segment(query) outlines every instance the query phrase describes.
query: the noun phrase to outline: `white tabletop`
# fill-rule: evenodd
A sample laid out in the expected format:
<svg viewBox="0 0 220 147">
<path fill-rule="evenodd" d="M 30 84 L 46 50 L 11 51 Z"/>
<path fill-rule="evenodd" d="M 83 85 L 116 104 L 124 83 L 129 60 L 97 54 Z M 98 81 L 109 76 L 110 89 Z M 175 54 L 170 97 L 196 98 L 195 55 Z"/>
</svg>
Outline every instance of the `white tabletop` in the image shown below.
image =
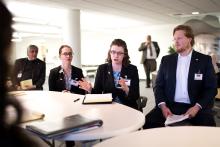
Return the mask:
<svg viewBox="0 0 220 147">
<path fill-rule="evenodd" d="M 73 140 L 78 141 L 89 140 L 104 139 L 124 134 L 135 131 L 142 127 L 145 121 L 144 115 L 140 112 L 127 106 L 116 103 L 108 104 L 99 104 L 83 105 L 82 102 L 84 96 L 75 94 L 47 91 L 20 91 L 16 93 L 16 98 L 20 100 L 22 104 L 25 108 L 40 112 L 45 114 L 44 120 L 54 120 L 59 119 L 63 117 L 75 114 L 81 114 L 84 116 L 91 118 L 97 118 L 103 120 L 103 126 L 97 129 L 91 130 L 85 132 L 77 133 L 71 133 L 60 138 L 60 140 Z M 73 101 L 80 97 L 80 100 L 76 102 Z"/>
<path fill-rule="evenodd" d="M 135 132 L 128 134 L 112 138 L 97 144 L 93 147 L 220 147 L 220 143 L 219 139 L 220 133 L 220 128 L 214 127 L 202 127 L 188 126 L 186 127 L 171 127 L 161 128 L 151 129 L 140 131 Z"/>
</svg>

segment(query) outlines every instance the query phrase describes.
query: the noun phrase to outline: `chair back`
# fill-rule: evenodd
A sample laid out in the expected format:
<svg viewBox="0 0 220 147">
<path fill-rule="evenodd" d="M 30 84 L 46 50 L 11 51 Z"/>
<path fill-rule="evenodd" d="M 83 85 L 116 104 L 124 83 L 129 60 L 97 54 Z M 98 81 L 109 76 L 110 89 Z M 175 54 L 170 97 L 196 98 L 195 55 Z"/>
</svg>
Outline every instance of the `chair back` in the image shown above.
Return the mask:
<svg viewBox="0 0 220 147">
<path fill-rule="evenodd" d="M 146 105 L 147 101 L 147 97 L 143 96 L 141 96 L 137 99 L 136 103 L 137 101 L 138 109 L 139 111 L 143 112 L 143 109 Z"/>
</svg>

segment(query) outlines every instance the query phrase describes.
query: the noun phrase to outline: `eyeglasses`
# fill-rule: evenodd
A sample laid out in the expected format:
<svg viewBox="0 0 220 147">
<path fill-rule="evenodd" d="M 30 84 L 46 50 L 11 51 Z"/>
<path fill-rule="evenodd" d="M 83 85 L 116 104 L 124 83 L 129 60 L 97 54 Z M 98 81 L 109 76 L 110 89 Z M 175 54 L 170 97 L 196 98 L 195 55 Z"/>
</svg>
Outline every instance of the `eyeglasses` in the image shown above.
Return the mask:
<svg viewBox="0 0 220 147">
<path fill-rule="evenodd" d="M 68 56 L 73 56 L 73 53 L 71 52 L 65 52 L 63 53 L 62 54 L 62 55 L 66 56 L 70 55 Z"/>
<path fill-rule="evenodd" d="M 124 54 L 123 52 L 119 52 L 112 50 L 109 52 L 113 55 L 118 54 L 116 55 L 120 56 Z"/>
</svg>

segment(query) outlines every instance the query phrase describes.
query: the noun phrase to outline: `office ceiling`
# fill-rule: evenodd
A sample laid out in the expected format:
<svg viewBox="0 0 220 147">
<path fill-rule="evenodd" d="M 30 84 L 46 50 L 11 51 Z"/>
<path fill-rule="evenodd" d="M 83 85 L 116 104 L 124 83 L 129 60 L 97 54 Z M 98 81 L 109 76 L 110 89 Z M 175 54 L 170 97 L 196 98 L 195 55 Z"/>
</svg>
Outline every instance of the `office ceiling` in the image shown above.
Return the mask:
<svg viewBox="0 0 220 147">
<path fill-rule="evenodd" d="M 207 14 L 211 14 L 220 17 L 220 0 L 9 0 L 12 1 L 16 1 L 34 4 L 38 4 L 43 6 L 47 6 L 60 8 L 60 7 L 64 8 L 79 9 L 85 12 L 93 11 L 108 14 L 125 17 L 144 22 L 150 25 L 154 25 L 168 23 L 178 23 L 179 21 L 186 20 L 192 17 L 195 17 L 195 15 L 192 15 L 192 12 L 200 12 L 200 15 L 196 15 L 196 17 L 203 16 Z"/>
<path fill-rule="evenodd" d="M 14 16 L 23 17 L 29 21 L 25 23 L 16 19 L 16 25 L 14 28 L 16 31 L 13 36 L 16 38 L 20 38 L 34 36 L 38 37 L 44 35 L 59 37 L 61 36 L 62 20 L 63 15 L 61 10 L 68 9 L 77 9 L 81 10 L 81 29 L 86 30 L 92 31 L 96 30 L 106 31 L 117 28 L 133 28 L 168 24 L 172 24 L 183 23 L 190 19 L 196 18 L 197 19 L 202 19 L 206 15 L 215 15 L 219 20 L 220 16 L 220 0 L 8 0 L 4 0 L 8 3 L 20 3 L 20 5 L 13 5 L 8 8 L 13 12 Z M 192 12 L 198 12 L 201 13 L 193 16 Z M 41 7 L 45 7 L 42 10 Z M 33 5 L 34 7 L 30 6 Z"/>
</svg>

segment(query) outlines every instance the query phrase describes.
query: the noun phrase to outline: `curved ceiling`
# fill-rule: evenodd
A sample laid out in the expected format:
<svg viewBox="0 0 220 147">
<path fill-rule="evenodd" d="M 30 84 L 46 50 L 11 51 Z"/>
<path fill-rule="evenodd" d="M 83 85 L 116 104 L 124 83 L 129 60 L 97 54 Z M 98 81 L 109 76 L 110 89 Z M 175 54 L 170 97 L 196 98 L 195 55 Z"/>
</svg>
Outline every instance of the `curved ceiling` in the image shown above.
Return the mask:
<svg viewBox="0 0 220 147">
<path fill-rule="evenodd" d="M 16 17 L 20 17 L 24 19 L 29 19 L 28 22 L 21 22 L 17 21 L 21 24 L 25 23 L 25 25 L 33 24 L 39 27 L 46 25 L 51 29 L 45 29 L 45 31 L 50 30 L 53 32 L 46 33 L 51 35 L 55 34 L 59 34 L 60 29 L 62 20 L 62 16 L 66 8 L 67 9 L 77 9 L 81 10 L 81 21 L 82 29 L 111 29 L 125 27 L 137 27 L 151 25 L 157 25 L 170 24 L 183 23 L 190 19 L 200 19 L 208 14 L 217 16 L 218 19 L 220 16 L 220 0 L 154 0 L 6 0 L 7 3 L 10 9 Z M 192 12 L 199 12 L 199 15 L 192 15 Z M 21 30 L 28 35 L 28 31 Z M 15 5 L 20 2 L 21 6 Z M 37 35 L 35 31 L 30 33 L 34 33 Z"/>
<path fill-rule="evenodd" d="M 119 16 L 129 18 L 136 20 L 145 22 L 145 23 L 150 25 L 169 23 L 177 23 L 181 20 L 185 20 L 189 17 L 194 17 L 191 12 L 198 12 L 201 14 L 197 16 L 210 14 L 220 16 L 220 0 L 8 0 L 11 1 L 23 2 L 31 4 L 37 4 L 42 6 L 46 6 L 60 8 L 79 9 L 87 12 L 91 11 Z"/>
</svg>

